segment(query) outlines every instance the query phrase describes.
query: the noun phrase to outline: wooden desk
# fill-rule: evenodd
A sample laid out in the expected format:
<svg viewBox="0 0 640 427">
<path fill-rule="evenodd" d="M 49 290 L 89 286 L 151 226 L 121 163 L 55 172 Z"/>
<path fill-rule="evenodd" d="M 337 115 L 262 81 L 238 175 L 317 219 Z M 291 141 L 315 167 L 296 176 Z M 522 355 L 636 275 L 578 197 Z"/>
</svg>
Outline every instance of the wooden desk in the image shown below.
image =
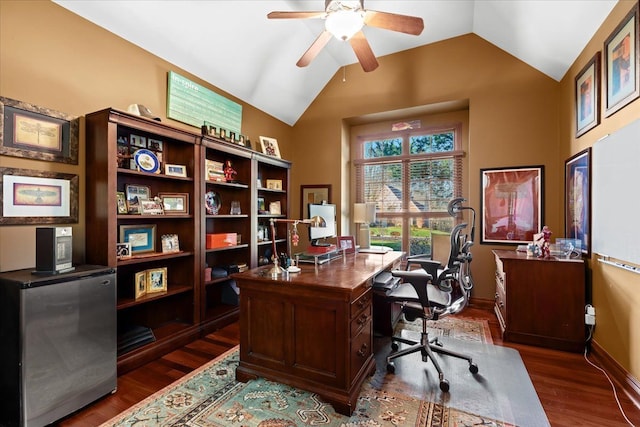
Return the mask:
<svg viewBox="0 0 640 427">
<path fill-rule="evenodd" d="M 316 267 L 312 265 L 301 265 L 302 272 L 273 278 L 269 275 L 270 265 L 232 275 L 240 289 L 240 360 L 235 379 L 243 382 L 262 377 L 316 393 L 332 405 L 337 412 L 350 416 L 355 408 L 360 389 L 366 377 L 374 371 L 372 313 L 372 284 L 374 275 L 386 269 L 397 268 L 403 255 L 400 251 L 383 254 L 353 254 Z"/>
<path fill-rule="evenodd" d="M 582 259 L 559 260 L 555 259 L 541 259 L 511 250 L 494 250 L 496 266 L 496 278 L 495 311 L 501 327 L 504 340 L 514 342 L 576 352 L 584 351 L 585 339 L 585 265 Z"/>
</svg>

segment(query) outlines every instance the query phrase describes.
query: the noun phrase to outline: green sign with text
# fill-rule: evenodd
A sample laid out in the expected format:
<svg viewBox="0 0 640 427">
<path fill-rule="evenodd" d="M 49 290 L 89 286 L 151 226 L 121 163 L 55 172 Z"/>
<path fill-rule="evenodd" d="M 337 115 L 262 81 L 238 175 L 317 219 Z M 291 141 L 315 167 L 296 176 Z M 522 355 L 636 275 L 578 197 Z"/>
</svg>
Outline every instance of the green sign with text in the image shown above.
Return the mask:
<svg viewBox="0 0 640 427">
<path fill-rule="evenodd" d="M 241 133 L 242 106 L 170 70 L 168 74 L 168 86 L 167 117 L 199 128 L 207 122 L 232 132 Z"/>
</svg>

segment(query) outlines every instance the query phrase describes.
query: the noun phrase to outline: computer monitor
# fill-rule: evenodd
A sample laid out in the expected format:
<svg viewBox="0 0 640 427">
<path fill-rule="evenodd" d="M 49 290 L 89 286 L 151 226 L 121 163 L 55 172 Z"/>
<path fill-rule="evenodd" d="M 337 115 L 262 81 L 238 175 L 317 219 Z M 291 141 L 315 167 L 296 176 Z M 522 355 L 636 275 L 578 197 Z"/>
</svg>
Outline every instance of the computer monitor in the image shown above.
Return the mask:
<svg viewBox="0 0 640 427">
<path fill-rule="evenodd" d="M 328 238 L 337 237 L 336 228 L 336 205 L 332 204 L 308 204 L 308 208 L 309 218 L 316 216 L 323 218 L 326 223 L 326 227 L 309 227 L 309 235 L 312 246 L 327 246 L 330 244 L 318 241 Z"/>
</svg>

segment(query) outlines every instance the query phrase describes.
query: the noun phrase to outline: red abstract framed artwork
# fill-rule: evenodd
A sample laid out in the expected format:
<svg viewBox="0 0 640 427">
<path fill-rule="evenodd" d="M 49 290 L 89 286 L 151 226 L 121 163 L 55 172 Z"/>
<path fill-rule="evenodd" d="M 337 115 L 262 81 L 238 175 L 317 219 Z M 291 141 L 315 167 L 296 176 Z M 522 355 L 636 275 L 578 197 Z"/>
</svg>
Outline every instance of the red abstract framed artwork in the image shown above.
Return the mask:
<svg viewBox="0 0 640 427">
<path fill-rule="evenodd" d="M 538 233 L 543 225 L 543 200 L 544 166 L 533 166 L 506 168 L 493 168 L 481 169 L 481 209 L 482 213 L 481 220 L 482 224 L 481 243 L 510 244 L 524 244 L 532 241 L 534 234 Z"/>
</svg>

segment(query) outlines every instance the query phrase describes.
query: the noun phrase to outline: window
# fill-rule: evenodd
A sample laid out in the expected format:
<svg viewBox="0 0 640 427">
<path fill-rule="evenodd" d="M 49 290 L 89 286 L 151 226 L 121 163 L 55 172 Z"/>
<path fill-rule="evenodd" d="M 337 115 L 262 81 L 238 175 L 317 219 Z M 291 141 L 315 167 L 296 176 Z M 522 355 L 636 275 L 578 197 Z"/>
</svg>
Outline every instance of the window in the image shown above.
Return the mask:
<svg viewBox="0 0 640 427">
<path fill-rule="evenodd" d="M 376 202 L 376 223 L 371 225 L 371 245 L 386 246 L 405 251 L 409 254 L 432 253 L 432 235 L 437 234 L 449 234 L 456 220 L 447 213 L 448 200 L 461 195 L 463 153 L 460 140 L 460 125 L 446 127 L 414 130 L 397 133 L 359 137 L 358 158 L 354 160 L 356 181 L 356 202 Z"/>
</svg>

